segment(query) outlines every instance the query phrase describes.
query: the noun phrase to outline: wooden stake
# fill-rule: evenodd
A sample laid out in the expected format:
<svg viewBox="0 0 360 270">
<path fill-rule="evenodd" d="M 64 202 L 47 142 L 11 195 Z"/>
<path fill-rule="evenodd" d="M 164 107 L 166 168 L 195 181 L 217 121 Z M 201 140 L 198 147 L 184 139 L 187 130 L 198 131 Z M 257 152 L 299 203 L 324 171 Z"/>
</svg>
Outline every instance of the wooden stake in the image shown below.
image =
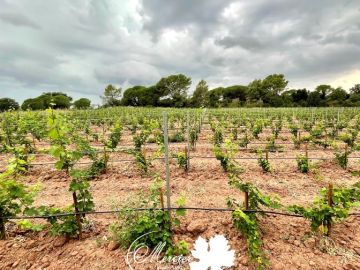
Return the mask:
<svg viewBox="0 0 360 270">
<path fill-rule="evenodd" d="M 266 157 L 267 162 L 269 158 L 269 153 L 267 149 L 265 153 Z"/>
<path fill-rule="evenodd" d="M 145 163 L 147 162 L 147 155 L 146 157 L 147 152 L 145 146 L 142 150 L 142 153 Z"/>
<path fill-rule="evenodd" d="M 4 240 L 6 239 L 5 224 L 4 220 L 1 218 L 0 219 L 0 240 Z M 1 213 L 0 215 L 2 215 Z"/>
<path fill-rule="evenodd" d="M 34 148 L 36 151 L 36 147 L 35 138 L 32 134 L 32 139 Z"/>
<path fill-rule="evenodd" d="M 348 146 L 346 143 L 345 148 L 345 157 L 346 163 L 345 168 L 347 168 L 348 162 Z"/>
<path fill-rule="evenodd" d="M 168 116 L 166 112 L 163 112 L 163 131 L 164 137 L 165 157 L 165 161 L 166 181 L 166 186 L 167 206 L 167 211 L 169 212 L 170 224 L 170 231 L 171 229 L 171 217 L 170 213 L 171 207 L 171 200 L 170 177 L 169 157 L 168 135 Z"/>
<path fill-rule="evenodd" d="M 247 191 L 244 192 L 245 196 L 245 200 L 244 205 L 245 203 L 244 207 L 245 205 L 245 210 L 249 210 L 249 195 Z"/>
<path fill-rule="evenodd" d="M 82 230 L 81 217 L 79 213 L 78 215 L 79 211 L 77 206 L 78 204 L 77 199 L 76 192 L 73 192 L 73 199 L 74 205 L 76 216 L 76 223 L 77 221 L 79 235 L 78 236 L 80 240 L 82 237 Z"/>
<path fill-rule="evenodd" d="M 188 152 L 189 154 L 188 148 L 189 147 L 185 146 L 184 153 L 185 151 L 186 163 L 185 171 L 188 171 L 189 169 L 189 159 Z"/>
<path fill-rule="evenodd" d="M 161 186 L 159 189 L 160 200 L 161 208 L 164 210 L 165 209 L 164 204 L 163 189 Z"/>
<path fill-rule="evenodd" d="M 308 157 L 308 145 L 306 142 L 305 147 L 305 155 L 307 159 Z"/>
<path fill-rule="evenodd" d="M 187 113 L 187 148 L 186 146 L 185 151 L 187 159 L 187 166 L 186 170 L 187 172 L 190 168 L 190 157 L 189 159 L 190 155 L 190 116 L 188 111 Z"/>
<path fill-rule="evenodd" d="M 107 154 L 106 147 L 105 145 L 103 149 L 104 153 L 103 151 L 104 158 L 105 174 L 107 171 L 107 166 L 108 168 L 107 164 L 108 160 Z"/>
<path fill-rule="evenodd" d="M 329 184 L 328 191 L 328 205 L 331 207 L 333 207 L 333 184 Z M 326 224 L 327 226 L 327 235 L 330 235 L 331 229 L 331 221 L 330 221 Z"/>
</svg>

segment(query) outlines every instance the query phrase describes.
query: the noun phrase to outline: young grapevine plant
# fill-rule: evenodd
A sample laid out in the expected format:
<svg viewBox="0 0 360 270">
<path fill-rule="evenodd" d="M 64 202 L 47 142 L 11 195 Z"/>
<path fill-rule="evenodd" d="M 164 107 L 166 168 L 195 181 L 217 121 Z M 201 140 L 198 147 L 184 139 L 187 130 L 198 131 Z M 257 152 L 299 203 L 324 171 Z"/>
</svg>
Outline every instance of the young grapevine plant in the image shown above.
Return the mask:
<svg viewBox="0 0 360 270">
<path fill-rule="evenodd" d="M 227 203 L 229 208 L 236 208 L 232 214 L 234 225 L 241 233 L 243 233 L 247 240 L 247 246 L 250 259 L 256 266 L 256 269 L 261 270 L 265 269 L 268 265 L 268 261 L 262 248 L 261 232 L 258 223 L 258 219 L 255 212 L 246 213 L 243 209 L 242 204 L 233 199 L 229 198 Z M 243 182 L 234 174 L 229 175 L 229 185 L 247 194 L 248 200 L 246 207 L 251 210 L 260 210 L 260 206 L 270 207 L 278 209 L 282 206 L 278 201 L 268 196 L 264 195 L 252 184 Z"/>
<path fill-rule="evenodd" d="M 295 213 L 300 214 L 311 221 L 311 229 L 314 231 L 318 231 L 318 230 L 324 234 L 329 235 L 330 233 L 331 226 L 333 222 L 338 222 L 348 217 L 351 207 L 358 206 L 360 205 L 360 182 L 358 182 L 349 188 L 334 188 L 332 191 L 331 198 L 329 198 L 329 193 L 328 189 L 324 188 L 320 191 L 320 196 L 314 200 L 313 206 L 309 207 L 305 207 L 294 205 L 289 207 L 290 211 Z M 329 199 L 331 200 L 329 204 Z"/>
</svg>

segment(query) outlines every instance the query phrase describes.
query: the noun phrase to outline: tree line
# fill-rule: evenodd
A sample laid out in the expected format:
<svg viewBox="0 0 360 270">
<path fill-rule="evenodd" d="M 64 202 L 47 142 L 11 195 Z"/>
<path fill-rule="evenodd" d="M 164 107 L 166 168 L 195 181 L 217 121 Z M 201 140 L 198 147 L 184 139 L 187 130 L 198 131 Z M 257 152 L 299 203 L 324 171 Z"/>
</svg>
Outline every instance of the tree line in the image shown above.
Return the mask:
<svg viewBox="0 0 360 270">
<path fill-rule="evenodd" d="M 257 79 L 251 82 L 247 85 L 235 85 L 227 87 L 218 87 L 210 90 L 205 80 L 202 80 L 197 84 L 192 96 L 188 97 L 188 90 L 191 84 L 191 79 L 182 74 L 168 76 L 161 79 L 158 83 L 150 87 L 140 86 L 136 86 L 126 89 L 123 94 L 122 99 L 117 101 L 119 105 L 128 106 L 153 106 L 176 107 L 279 107 L 315 107 L 338 106 L 360 106 L 360 84 L 357 84 L 347 91 L 340 87 L 334 88 L 329 85 L 319 85 L 312 91 L 305 89 L 287 89 L 288 83 L 283 74 L 273 74 L 268 76 L 263 79 Z"/>
<path fill-rule="evenodd" d="M 283 74 L 273 74 L 261 79 L 254 80 L 247 85 L 235 85 L 227 87 L 218 87 L 213 89 L 209 89 L 208 84 L 203 79 L 198 83 L 191 97 L 188 92 L 192 82 L 191 78 L 181 74 L 174 74 L 160 79 L 155 85 L 149 86 L 134 86 L 127 89 L 123 92 L 121 88 L 118 88 L 110 84 L 105 88 L 102 98 L 104 107 L 121 106 L 141 106 L 164 107 L 211 107 L 215 108 L 220 107 L 297 107 L 360 106 L 360 84 L 355 84 L 351 89 L 346 90 L 340 87 L 335 88 L 325 84 L 317 86 L 313 91 L 306 89 L 287 89 L 288 83 Z M 72 107 L 78 109 L 83 109 L 90 108 L 92 102 L 88 99 L 82 98 L 73 102 L 71 97 L 64 93 L 60 92 L 47 93 L 40 95 L 39 97 L 27 99 L 21 105 L 21 110 L 42 110 L 52 106 L 53 108 L 66 109 Z M 19 105 L 14 99 L 4 98 L 0 100 L 0 110 L 19 109 Z"/>
<path fill-rule="evenodd" d="M 64 93 L 60 92 L 46 92 L 35 98 L 31 98 L 24 100 L 21 106 L 14 99 L 8 98 L 0 98 L 0 111 L 15 110 L 21 109 L 24 110 L 44 110 L 51 107 L 55 109 L 68 109 L 72 107 L 76 109 L 86 109 L 91 107 L 91 101 L 86 98 L 81 98 L 73 102 L 73 98 Z"/>
</svg>

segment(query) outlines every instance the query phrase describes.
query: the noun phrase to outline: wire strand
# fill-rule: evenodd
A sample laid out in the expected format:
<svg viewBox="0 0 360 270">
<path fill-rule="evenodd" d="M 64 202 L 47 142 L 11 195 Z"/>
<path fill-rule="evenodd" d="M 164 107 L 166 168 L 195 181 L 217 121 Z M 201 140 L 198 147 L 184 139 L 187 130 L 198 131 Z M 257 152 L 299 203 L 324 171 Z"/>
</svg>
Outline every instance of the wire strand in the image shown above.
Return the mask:
<svg viewBox="0 0 360 270">
<path fill-rule="evenodd" d="M 29 219 L 46 219 L 51 218 L 71 216 L 82 215 L 87 215 L 110 214 L 115 214 L 123 212 L 142 211 L 167 211 L 180 210 L 199 211 L 203 211 L 226 212 L 233 212 L 238 209 L 222 208 L 217 208 L 195 207 L 171 207 L 169 208 L 125 208 L 121 210 L 114 210 L 92 211 L 80 211 L 76 213 L 72 212 L 59 213 L 50 215 L 18 216 L 1 216 L 0 219 L 12 220 Z M 265 214 L 286 216 L 304 218 L 303 215 L 284 212 L 275 211 L 267 210 L 248 210 L 240 209 L 245 213 L 260 213 Z M 360 216 L 360 213 L 349 213 L 349 216 Z"/>
</svg>

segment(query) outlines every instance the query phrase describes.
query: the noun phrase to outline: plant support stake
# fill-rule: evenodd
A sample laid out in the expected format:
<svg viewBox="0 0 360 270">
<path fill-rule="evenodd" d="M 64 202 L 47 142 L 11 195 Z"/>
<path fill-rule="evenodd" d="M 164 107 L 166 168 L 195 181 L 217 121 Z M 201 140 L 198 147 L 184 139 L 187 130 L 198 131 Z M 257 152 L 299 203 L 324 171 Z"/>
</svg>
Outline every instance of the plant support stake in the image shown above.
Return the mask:
<svg viewBox="0 0 360 270">
<path fill-rule="evenodd" d="M 76 192 L 73 192 L 72 196 L 73 196 L 74 207 L 76 215 L 76 221 L 78 228 L 78 237 L 80 241 L 82 238 L 82 230 L 81 217 L 79 213 L 78 207 L 78 203 L 77 199 Z"/>
<path fill-rule="evenodd" d="M 188 111 L 187 113 L 187 146 L 185 152 L 186 150 L 187 164 L 186 171 L 189 171 L 190 167 L 190 116 Z"/>
<path fill-rule="evenodd" d="M 162 210 L 164 211 L 165 207 L 164 206 L 164 200 L 163 193 L 163 189 L 161 186 L 159 189 L 160 202 Z"/>
<path fill-rule="evenodd" d="M 163 127 L 164 137 L 165 157 L 166 177 L 166 188 L 167 204 L 167 208 L 170 214 L 171 206 L 171 205 L 170 196 L 171 196 L 170 191 L 171 193 L 170 186 L 170 175 L 169 160 L 168 133 L 168 120 L 167 113 L 165 112 L 163 112 Z M 168 216 L 170 216 L 170 220 L 171 219 L 171 215 Z M 171 220 L 170 222 L 171 225 Z"/>
<path fill-rule="evenodd" d="M 328 204 L 332 209 L 333 205 L 333 185 L 331 184 L 329 184 L 328 191 Z M 327 233 L 326 233 L 329 237 L 331 230 L 331 224 L 332 220 L 329 220 L 327 226 Z"/>
<path fill-rule="evenodd" d="M 249 195 L 248 191 L 245 191 L 244 193 L 245 197 L 244 206 L 245 206 L 245 210 L 249 210 Z"/>
<path fill-rule="evenodd" d="M 5 224 L 5 220 L 2 218 L 0 218 L 0 240 L 4 240 L 6 239 Z"/>
</svg>

